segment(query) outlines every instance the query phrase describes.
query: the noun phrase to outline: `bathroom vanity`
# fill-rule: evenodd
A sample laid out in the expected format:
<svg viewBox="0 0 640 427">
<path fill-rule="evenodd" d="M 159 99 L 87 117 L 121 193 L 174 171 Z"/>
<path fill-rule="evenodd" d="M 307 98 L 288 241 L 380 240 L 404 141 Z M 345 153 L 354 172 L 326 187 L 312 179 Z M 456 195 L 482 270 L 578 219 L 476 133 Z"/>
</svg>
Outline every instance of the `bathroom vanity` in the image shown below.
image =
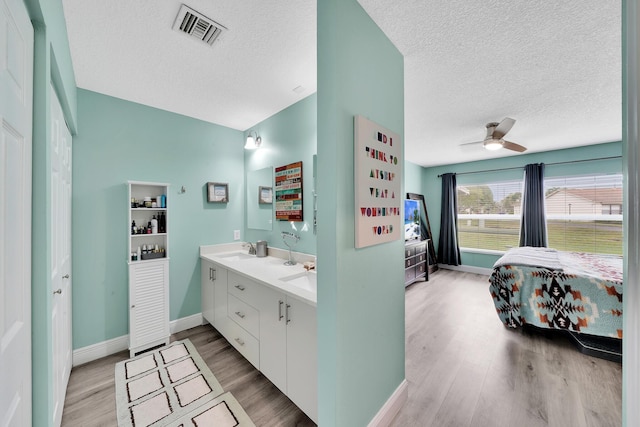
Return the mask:
<svg viewBox="0 0 640 427">
<path fill-rule="evenodd" d="M 238 351 L 313 420 L 317 423 L 317 331 L 316 308 L 316 271 L 305 271 L 302 262 L 315 260 L 313 256 L 296 254 L 297 265 L 283 265 L 288 257 L 287 252 L 276 248 L 269 248 L 269 256 L 260 258 L 250 254 L 239 244 L 204 246 L 200 248 L 202 292 L 202 312 L 204 319 L 214 326 Z"/>
</svg>

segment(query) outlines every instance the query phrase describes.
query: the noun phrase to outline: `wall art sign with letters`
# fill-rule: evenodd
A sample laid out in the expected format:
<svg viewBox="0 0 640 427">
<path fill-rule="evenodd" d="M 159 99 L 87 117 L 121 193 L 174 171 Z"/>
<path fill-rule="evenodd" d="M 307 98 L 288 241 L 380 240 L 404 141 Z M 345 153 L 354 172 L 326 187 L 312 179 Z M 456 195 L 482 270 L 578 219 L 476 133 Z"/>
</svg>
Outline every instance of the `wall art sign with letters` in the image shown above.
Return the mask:
<svg viewBox="0 0 640 427">
<path fill-rule="evenodd" d="M 361 248 L 400 239 L 403 234 L 402 225 L 401 206 L 404 200 L 401 186 L 403 165 L 402 154 L 402 141 L 399 135 L 357 114 L 354 118 L 354 164 L 355 216 L 355 248 Z"/>
</svg>

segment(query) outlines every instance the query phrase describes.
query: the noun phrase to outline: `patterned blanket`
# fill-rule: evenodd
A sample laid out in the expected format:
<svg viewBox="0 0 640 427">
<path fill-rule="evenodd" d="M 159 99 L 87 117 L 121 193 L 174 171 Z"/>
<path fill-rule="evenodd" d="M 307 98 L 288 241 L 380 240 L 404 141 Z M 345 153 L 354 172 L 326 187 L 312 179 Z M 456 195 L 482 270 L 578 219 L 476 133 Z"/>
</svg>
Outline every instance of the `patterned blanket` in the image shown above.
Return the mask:
<svg viewBox="0 0 640 427">
<path fill-rule="evenodd" d="M 622 338 L 622 257 L 566 252 L 556 252 L 560 266 L 556 265 L 554 256 L 553 269 L 549 266 L 523 265 L 532 263 L 518 263 L 520 255 L 516 250 L 516 257 L 510 261 L 509 251 L 495 264 L 490 280 L 490 290 L 498 316 L 506 326 L 514 328 L 529 324 L 543 328 L 572 330 L 576 332 L 609 337 Z M 550 256 L 548 248 L 542 248 L 545 258 Z"/>
</svg>

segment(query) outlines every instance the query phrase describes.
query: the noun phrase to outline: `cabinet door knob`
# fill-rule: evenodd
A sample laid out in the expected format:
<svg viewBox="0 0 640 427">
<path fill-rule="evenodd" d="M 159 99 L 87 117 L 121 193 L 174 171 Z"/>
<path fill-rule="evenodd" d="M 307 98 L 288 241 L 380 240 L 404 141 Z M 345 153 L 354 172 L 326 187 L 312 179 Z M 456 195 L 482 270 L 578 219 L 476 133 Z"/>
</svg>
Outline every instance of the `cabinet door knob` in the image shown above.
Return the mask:
<svg viewBox="0 0 640 427">
<path fill-rule="evenodd" d="M 235 285 L 233 286 L 241 291 L 244 291 L 245 289 L 246 288 L 238 284 L 237 284 Z"/>
<path fill-rule="evenodd" d="M 54 296 L 56 294 L 62 294 L 62 289 L 56 289 L 58 290 L 54 291 L 53 292 Z"/>
<path fill-rule="evenodd" d="M 64 279 L 68 279 L 71 277 L 69 276 L 71 275 L 67 274 L 61 277 Z"/>
<path fill-rule="evenodd" d="M 284 303 L 282 300 L 279 300 L 278 315 L 279 313 L 279 320 L 280 322 L 283 318 L 284 317 L 282 313 L 282 307 Z"/>
<path fill-rule="evenodd" d="M 234 340 L 241 346 L 245 346 L 243 345 L 245 344 L 243 340 L 239 338 L 235 338 Z"/>
<path fill-rule="evenodd" d="M 242 319 L 246 318 L 245 317 L 245 314 L 241 313 L 240 311 L 236 311 L 235 314 Z"/>
<path fill-rule="evenodd" d="M 287 304 L 286 305 L 286 322 L 287 324 L 290 323 L 291 320 L 290 315 L 290 309 L 291 305 Z"/>
</svg>

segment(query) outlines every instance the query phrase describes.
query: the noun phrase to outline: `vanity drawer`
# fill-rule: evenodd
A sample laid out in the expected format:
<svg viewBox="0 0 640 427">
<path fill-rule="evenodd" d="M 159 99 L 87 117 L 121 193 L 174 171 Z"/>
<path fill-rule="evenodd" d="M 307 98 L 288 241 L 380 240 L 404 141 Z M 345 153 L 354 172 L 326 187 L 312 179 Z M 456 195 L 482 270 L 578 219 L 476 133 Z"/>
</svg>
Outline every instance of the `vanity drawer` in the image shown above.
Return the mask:
<svg viewBox="0 0 640 427">
<path fill-rule="evenodd" d="M 228 293 L 249 304 L 255 307 L 258 307 L 260 302 L 260 285 L 251 280 L 237 274 L 229 272 L 228 277 Z"/>
<path fill-rule="evenodd" d="M 259 337 L 259 312 L 253 307 L 237 298 L 233 294 L 228 294 L 228 317 L 246 330 L 255 337 Z"/>
<path fill-rule="evenodd" d="M 230 343 L 257 369 L 259 369 L 259 341 L 235 322 L 229 321 L 227 324 L 227 330 Z"/>
</svg>

